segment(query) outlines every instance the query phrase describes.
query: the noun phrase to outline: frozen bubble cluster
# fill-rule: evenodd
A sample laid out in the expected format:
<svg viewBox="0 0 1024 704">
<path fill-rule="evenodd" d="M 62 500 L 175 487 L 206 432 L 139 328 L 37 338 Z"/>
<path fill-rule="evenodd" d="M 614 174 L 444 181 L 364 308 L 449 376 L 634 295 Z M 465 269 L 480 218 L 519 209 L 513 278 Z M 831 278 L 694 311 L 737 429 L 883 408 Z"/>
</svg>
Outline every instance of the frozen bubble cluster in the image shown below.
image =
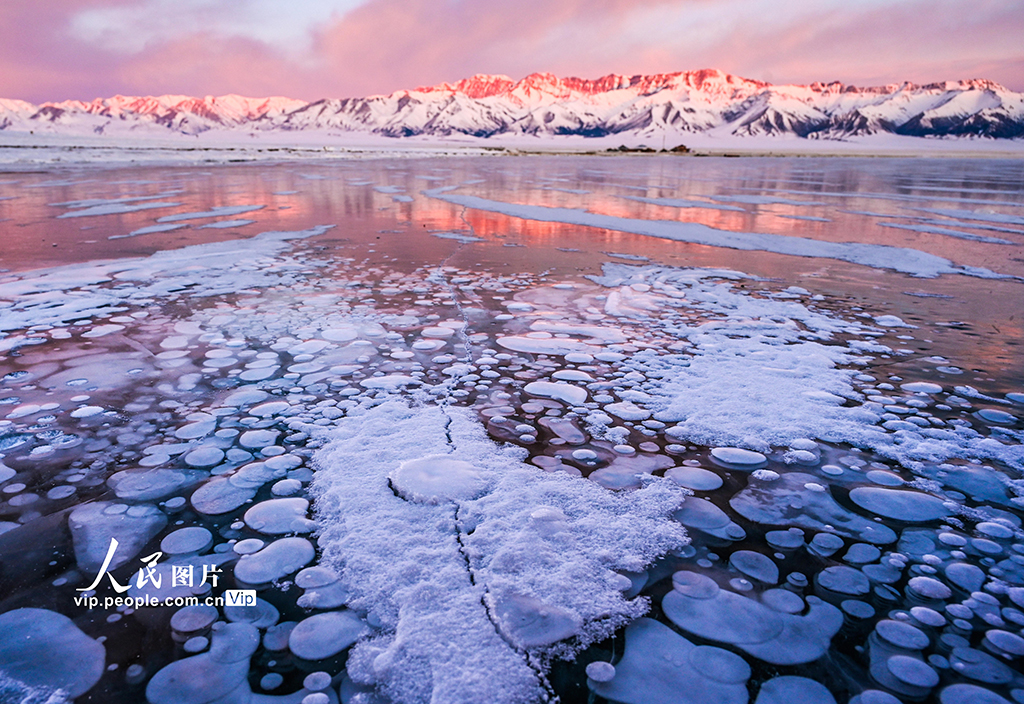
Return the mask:
<svg viewBox="0 0 1024 704">
<path fill-rule="evenodd" d="M 326 238 L 326 226 L 197 245 L 155 255 L 3 276 L 0 280 L 0 560 L 11 595 L 0 618 L 0 696 L 47 702 L 84 696 L 124 704 L 284 704 L 577 701 L 768 704 L 1024 702 L 1023 394 L 976 369 L 981 361 L 920 355 L 950 330 L 902 310 L 896 315 L 728 270 L 613 263 L 590 275 L 448 265 L 519 235 L 484 231 L 471 215 L 444 225 L 415 222 L 420 190 L 404 164 L 350 161 L 332 168 L 363 201 L 402 211 L 401 230 Z M 390 264 L 397 241 L 415 260 L 418 245 L 460 253 L 441 264 Z M 162 217 L 239 225 L 221 218 L 256 206 L 191 207 Z M 143 217 L 129 197 L 66 208 Z M 122 595 L 151 604 L 84 609 L 73 600 Z M 217 601 L 229 589 L 256 592 L 240 602 Z M 282 164 L 286 179 L 323 180 Z M 734 208 L 783 204 L 740 199 Z M 172 232 L 139 226 L 133 236 Z M 275 186 L 274 198 L 300 196 Z"/>
</svg>

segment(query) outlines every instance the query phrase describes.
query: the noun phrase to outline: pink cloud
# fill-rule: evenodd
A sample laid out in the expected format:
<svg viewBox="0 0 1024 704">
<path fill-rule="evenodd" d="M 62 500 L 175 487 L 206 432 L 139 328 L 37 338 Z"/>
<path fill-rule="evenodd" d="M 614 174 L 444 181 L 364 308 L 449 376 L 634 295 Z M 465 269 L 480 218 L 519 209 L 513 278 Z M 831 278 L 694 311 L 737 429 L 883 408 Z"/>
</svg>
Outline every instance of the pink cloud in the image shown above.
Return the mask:
<svg viewBox="0 0 1024 704">
<path fill-rule="evenodd" d="M 759 0 L 519 0 L 374 0 L 314 28 L 306 56 L 285 55 L 278 46 L 247 36 L 208 32 L 150 42 L 141 52 L 128 53 L 79 39 L 71 32 L 72 18 L 85 9 L 118 6 L 116 0 L 6 0 L 0 19 L 0 96 L 38 101 L 139 93 L 282 95 L 306 99 L 359 96 L 455 80 L 476 73 L 501 73 L 516 78 L 538 71 L 593 78 L 609 73 L 652 73 L 711 67 L 777 83 L 840 80 L 861 85 L 908 81 L 920 82 L 985 76 L 1024 91 L 1024 54 L 1018 39 L 1024 35 L 1024 4 L 1019 0 L 915 0 L 902 4 L 829 0 L 779 0 L 768 14 Z"/>
</svg>

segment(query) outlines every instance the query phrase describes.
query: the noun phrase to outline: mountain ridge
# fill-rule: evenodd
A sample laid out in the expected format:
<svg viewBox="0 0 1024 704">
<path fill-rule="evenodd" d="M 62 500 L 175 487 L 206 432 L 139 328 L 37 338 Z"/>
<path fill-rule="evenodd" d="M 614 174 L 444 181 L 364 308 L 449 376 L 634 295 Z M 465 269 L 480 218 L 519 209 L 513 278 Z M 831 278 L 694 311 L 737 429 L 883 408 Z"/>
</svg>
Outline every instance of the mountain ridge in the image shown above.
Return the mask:
<svg viewBox="0 0 1024 704">
<path fill-rule="evenodd" d="M 267 132 L 326 130 L 370 133 L 389 137 L 466 135 L 485 138 L 508 135 L 603 137 L 618 134 L 651 137 L 705 133 L 741 136 L 795 136 L 800 138 L 840 140 L 877 133 L 922 137 L 974 137 L 1015 140 L 1024 137 L 1024 96 L 987 79 L 861 87 L 835 82 L 804 85 L 774 85 L 708 68 L 695 71 L 629 76 L 614 73 L 592 80 L 537 72 L 517 81 L 503 75 L 478 74 L 458 81 L 362 98 L 324 99 L 309 102 L 284 97 L 252 98 L 231 94 L 220 96 L 125 96 L 35 104 L 0 98 L 0 130 L 80 134 L 128 135 L 132 132 L 162 130 L 192 135 L 212 130 Z"/>
</svg>

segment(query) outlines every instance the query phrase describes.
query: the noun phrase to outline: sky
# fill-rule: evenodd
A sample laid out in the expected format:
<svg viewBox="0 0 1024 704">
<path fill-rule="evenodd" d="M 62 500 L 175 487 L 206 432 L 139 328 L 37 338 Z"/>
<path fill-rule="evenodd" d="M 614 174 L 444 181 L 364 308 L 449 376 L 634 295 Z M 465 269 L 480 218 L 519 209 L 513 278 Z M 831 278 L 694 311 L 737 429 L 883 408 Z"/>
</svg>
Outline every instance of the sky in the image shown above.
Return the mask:
<svg viewBox="0 0 1024 704">
<path fill-rule="evenodd" d="M 592 79 L 612 73 L 628 75 L 711 68 L 777 84 L 839 81 L 860 86 L 984 78 L 1024 92 L 1024 0 L 0 0 L 0 96 L 37 102 L 128 95 L 220 95 L 232 93 L 256 97 L 279 95 L 306 100 L 365 96 L 459 80 L 477 73 L 502 74 L 518 79 L 537 71 Z"/>
</svg>

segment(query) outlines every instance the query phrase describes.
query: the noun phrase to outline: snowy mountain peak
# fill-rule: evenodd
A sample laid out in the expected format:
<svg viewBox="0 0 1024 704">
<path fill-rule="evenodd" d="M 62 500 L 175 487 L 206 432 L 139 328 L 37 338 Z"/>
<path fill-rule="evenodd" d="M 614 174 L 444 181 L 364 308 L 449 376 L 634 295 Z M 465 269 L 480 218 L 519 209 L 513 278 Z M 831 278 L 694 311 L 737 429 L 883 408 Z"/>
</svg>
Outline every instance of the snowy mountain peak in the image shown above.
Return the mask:
<svg viewBox="0 0 1024 704">
<path fill-rule="evenodd" d="M 624 134 L 642 141 L 665 136 L 684 142 L 686 134 L 711 131 L 717 134 L 791 136 L 819 139 L 838 139 L 880 133 L 935 137 L 1024 138 L 1024 96 L 985 78 L 918 85 L 907 83 L 862 88 L 837 82 L 777 86 L 711 69 L 693 71 L 631 76 L 612 74 L 591 80 L 536 72 L 517 81 L 503 75 L 478 74 L 458 81 L 365 98 L 308 102 L 281 97 L 251 98 L 232 94 L 219 96 L 115 96 L 86 102 L 73 100 L 36 105 L 16 100 L 0 100 L 0 130 L 29 132 L 38 130 L 72 134 L 104 134 L 151 130 L 195 134 L 210 130 L 281 131 L 324 130 L 366 132 L 395 137 L 418 135 L 578 135 L 590 137 Z"/>
</svg>

